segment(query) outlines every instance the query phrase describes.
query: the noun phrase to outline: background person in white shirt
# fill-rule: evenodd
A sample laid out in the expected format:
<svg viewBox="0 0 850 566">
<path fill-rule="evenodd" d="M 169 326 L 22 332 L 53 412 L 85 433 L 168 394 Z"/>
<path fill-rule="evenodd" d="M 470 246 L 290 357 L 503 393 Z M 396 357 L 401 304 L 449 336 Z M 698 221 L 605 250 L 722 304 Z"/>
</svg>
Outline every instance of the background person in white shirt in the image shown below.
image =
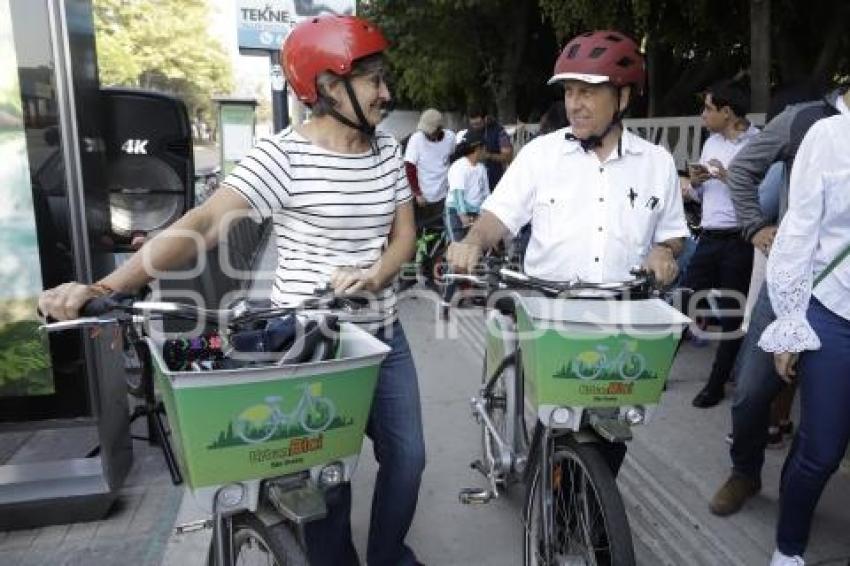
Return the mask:
<svg viewBox="0 0 850 566">
<path fill-rule="evenodd" d="M 777 373 L 787 381 L 798 379 L 801 396 L 800 426 L 782 475 L 776 551 L 770 565 L 802 565 L 815 508 L 827 481 L 839 466 L 850 441 L 850 301 L 850 259 L 844 256 L 850 243 L 850 92 L 846 92 L 838 105 L 839 115 L 820 120 L 810 128 L 798 150 L 791 175 L 788 211 L 782 221 L 770 252 L 767 267 L 767 286 L 777 319 L 766 328 L 759 342 L 761 348 L 774 354 Z"/>
<path fill-rule="evenodd" d="M 483 143 L 483 137 L 480 131 L 470 130 L 458 144 L 453 155 L 453 161 L 448 173 L 449 192 L 445 202 L 445 223 L 446 231 L 451 242 L 460 241 L 480 211 L 480 206 L 490 193 L 486 167 L 482 162 L 486 149 Z M 447 319 L 451 300 L 455 293 L 458 284 L 451 282 L 445 286 L 440 314 L 443 319 Z"/>
<path fill-rule="evenodd" d="M 752 270 L 754 249 L 743 237 L 726 182 L 726 168 L 738 151 L 760 132 L 745 119 L 750 106 L 748 92 L 740 85 L 727 80 L 709 87 L 703 95 L 704 105 L 702 120 L 710 135 L 703 146 L 699 163 L 691 164 L 689 168 L 691 187 L 684 196 L 702 202 L 702 230 L 693 256 L 688 264 L 683 286 L 702 294 L 712 289 L 720 293 L 718 304 L 721 312 L 720 323 L 723 332 L 707 383 L 691 402 L 696 407 L 705 408 L 717 405 L 724 398 L 724 387 L 730 375 L 744 335 L 740 331 Z"/>
<path fill-rule="evenodd" d="M 507 232 L 514 235 L 531 220 L 532 229 L 523 267 L 528 274 L 549 280 L 598 282 L 630 280 L 630 268 L 644 263 L 662 283 L 672 282 L 677 273 L 676 256 L 682 248 L 682 239 L 688 234 L 674 160 L 668 152 L 624 130 L 621 119 L 633 94 L 642 92 L 645 82 L 644 60 L 633 40 L 617 32 L 603 31 L 579 36 L 569 42 L 558 59 L 550 83 L 563 83 L 565 107 L 571 126 L 537 138 L 528 143 L 510 165 L 492 195 L 482 204 L 482 213 L 463 242 L 450 244 L 447 256 L 450 266 L 461 271 L 473 271 L 483 251 L 496 245 Z M 624 443 L 605 445 L 603 453 L 615 474 L 618 470 L 626 451 Z"/>
<path fill-rule="evenodd" d="M 447 176 L 451 155 L 455 147 L 455 135 L 453 131 L 444 128 L 443 116 L 437 109 L 429 108 L 421 114 L 416 131 L 409 138 L 404 157 L 405 165 L 409 183 L 417 204 L 416 214 L 417 226 L 421 226 L 442 216 L 445 198 L 448 190 Z"/>
</svg>

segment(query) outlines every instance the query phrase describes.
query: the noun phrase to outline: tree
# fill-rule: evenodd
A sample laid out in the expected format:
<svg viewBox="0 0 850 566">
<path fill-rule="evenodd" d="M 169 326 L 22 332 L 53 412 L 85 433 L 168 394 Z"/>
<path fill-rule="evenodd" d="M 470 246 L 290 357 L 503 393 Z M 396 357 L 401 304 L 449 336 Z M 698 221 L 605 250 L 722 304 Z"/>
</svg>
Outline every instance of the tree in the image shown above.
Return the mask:
<svg viewBox="0 0 850 566">
<path fill-rule="evenodd" d="M 519 112 L 524 114 L 546 97 L 545 80 L 539 77 L 549 72 L 557 52 L 551 28 L 545 24 L 536 3 L 511 0 L 416 0 L 405 2 L 390 0 L 374 0 L 364 7 L 363 14 L 382 27 L 392 44 L 388 54 L 393 73 L 393 94 L 402 101 L 419 107 L 434 106 L 443 109 L 463 109 L 472 101 L 494 108 L 502 122 L 514 122 Z"/>
<path fill-rule="evenodd" d="M 773 50 L 770 56 L 770 87 L 789 85 L 805 81 L 820 87 L 838 75 L 850 73 L 850 37 L 846 32 L 846 24 L 850 16 L 850 3 L 820 0 L 804 3 L 793 0 L 694 0 L 682 1 L 658 0 L 622 0 L 602 3 L 594 0 L 538 0 L 561 38 L 591 29 L 615 28 L 630 34 L 643 44 L 648 60 L 649 84 L 649 114 L 667 115 L 693 113 L 698 104 L 692 94 L 716 80 L 750 72 L 750 17 L 751 5 L 761 15 L 766 2 L 770 13 L 770 41 Z M 756 44 L 763 45 L 763 39 Z"/>
<path fill-rule="evenodd" d="M 221 43 L 208 33 L 209 8 L 206 0 L 94 0 L 94 10 L 99 71 L 101 84 L 137 87 L 171 93 L 184 99 L 192 115 L 202 113 L 212 117 L 210 97 L 215 93 L 230 92 L 232 81 L 229 59 Z"/>
</svg>

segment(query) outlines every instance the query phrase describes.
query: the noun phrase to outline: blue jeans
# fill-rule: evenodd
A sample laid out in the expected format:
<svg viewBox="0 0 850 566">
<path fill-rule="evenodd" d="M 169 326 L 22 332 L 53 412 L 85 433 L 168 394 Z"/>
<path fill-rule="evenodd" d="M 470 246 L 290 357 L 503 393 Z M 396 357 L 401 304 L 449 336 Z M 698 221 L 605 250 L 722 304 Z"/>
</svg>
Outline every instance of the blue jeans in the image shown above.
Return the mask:
<svg viewBox="0 0 850 566">
<path fill-rule="evenodd" d="M 459 214 L 456 209 L 446 207 L 444 219 L 445 223 L 445 228 L 449 242 L 460 242 L 466 234 L 467 230 L 463 225 Z M 450 303 L 457 289 L 457 282 L 450 282 L 444 287 L 442 299 L 445 303 Z"/>
<path fill-rule="evenodd" d="M 773 163 L 768 169 L 763 179 L 758 188 L 760 208 L 765 219 L 771 223 L 777 223 L 779 215 L 779 196 L 784 184 L 785 168 L 784 162 L 779 161 Z"/>
<path fill-rule="evenodd" d="M 826 483 L 840 464 L 850 440 L 850 374 L 847 364 L 850 359 L 850 322 L 827 309 L 816 299 L 812 297 L 806 317 L 822 343 L 821 349 L 802 353 L 798 365 L 798 375 L 801 398 L 800 425 L 782 474 L 780 502 L 780 513 L 777 534 L 777 548 L 786 555 L 803 555 L 809 536 L 812 516 Z"/>
<path fill-rule="evenodd" d="M 421 477 L 425 464 L 425 452 L 417 375 L 409 347 L 401 324 L 397 321 L 393 326 L 379 331 L 376 336 L 392 348 L 381 367 L 366 432 L 373 442 L 375 457 L 379 465 L 372 503 L 366 562 L 371 566 L 409 566 L 416 563 L 415 554 L 404 542 L 416 509 Z M 351 539 L 350 511 L 351 507 L 351 486 L 347 483 L 328 491 L 327 496 L 328 513 L 327 518 L 307 524 L 305 533 L 310 564 L 314 566 L 349 566 L 360 563 Z"/>
<path fill-rule="evenodd" d="M 734 471 L 759 481 L 764 460 L 764 452 L 767 442 L 771 403 L 785 385 L 775 372 L 772 354 L 762 351 L 757 344 L 764 330 L 775 318 L 768 294 L 766 285 L 763 284 L 752 310 L 747 333 L 742 342 L 737 361 L 736 376 L 736 386 L 732 405 L 733 441 L 730 451 Z"/>
</svg>

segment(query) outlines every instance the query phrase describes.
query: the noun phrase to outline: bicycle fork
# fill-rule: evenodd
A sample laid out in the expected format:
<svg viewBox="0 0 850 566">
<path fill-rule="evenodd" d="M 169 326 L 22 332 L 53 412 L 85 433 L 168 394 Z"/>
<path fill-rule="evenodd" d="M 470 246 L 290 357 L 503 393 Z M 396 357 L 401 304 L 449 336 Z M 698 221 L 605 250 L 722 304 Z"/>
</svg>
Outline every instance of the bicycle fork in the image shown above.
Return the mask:
<svg viewBox="0 0 850 566">
<path fill-rule="evenodd" d="M 472 463 L 471 467 L 482 473 L 487 479 L 490 485 L 489 489 L 483 488 L 462 488 L 459 493 L 459 502 L 466 504 L 483 504 L 499 497 L 499 491 L 497 479 L 497 470 L 502 470 L 507 474 L 511 469 L 515 457 L 505 439 L 500 436 L 487 411 L 487 403 L 492 401 L 492 387 L 507 367 L 515 362 L 516 356 L 512 354 L 503 360 L 480 393 L 480 396 L 471 398 L 470 403 L 473 415 L 485 428 L 484 457 L 489 461 L 483 462 L 479 459 Z M 490 443 L 487 439 L 487 434 L 496 442 L 496 453 L 493 455 Z"/>
</svg>

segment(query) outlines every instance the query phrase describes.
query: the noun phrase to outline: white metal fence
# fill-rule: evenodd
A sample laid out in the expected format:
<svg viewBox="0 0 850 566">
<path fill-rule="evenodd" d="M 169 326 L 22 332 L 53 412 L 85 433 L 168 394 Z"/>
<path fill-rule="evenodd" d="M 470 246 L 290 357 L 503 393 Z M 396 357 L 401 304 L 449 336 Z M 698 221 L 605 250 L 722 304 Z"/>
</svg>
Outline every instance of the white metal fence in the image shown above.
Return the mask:
<svg viewBox="0 0 850 566">
<path fill-rule="evenodd" d="M 701 152 L 702 134 L 702 120 L 700 116 L 681 116 L 677 117 L 667 117 L 624 119 L 624 126 L 637 135 L 655 144 L 661 145 L 670 151 L 679 170 L 685 170 L 687 162 L 698 161 Z M 511 137 L 516 152 L 536 134 L 539 128 L 539 124 L 527 124 L 521 123 L 505 127 Z M 760 127 L 764 125 L 765 114 L 751 114 L 747 117 L 753 124 Z"/>
</svg>

